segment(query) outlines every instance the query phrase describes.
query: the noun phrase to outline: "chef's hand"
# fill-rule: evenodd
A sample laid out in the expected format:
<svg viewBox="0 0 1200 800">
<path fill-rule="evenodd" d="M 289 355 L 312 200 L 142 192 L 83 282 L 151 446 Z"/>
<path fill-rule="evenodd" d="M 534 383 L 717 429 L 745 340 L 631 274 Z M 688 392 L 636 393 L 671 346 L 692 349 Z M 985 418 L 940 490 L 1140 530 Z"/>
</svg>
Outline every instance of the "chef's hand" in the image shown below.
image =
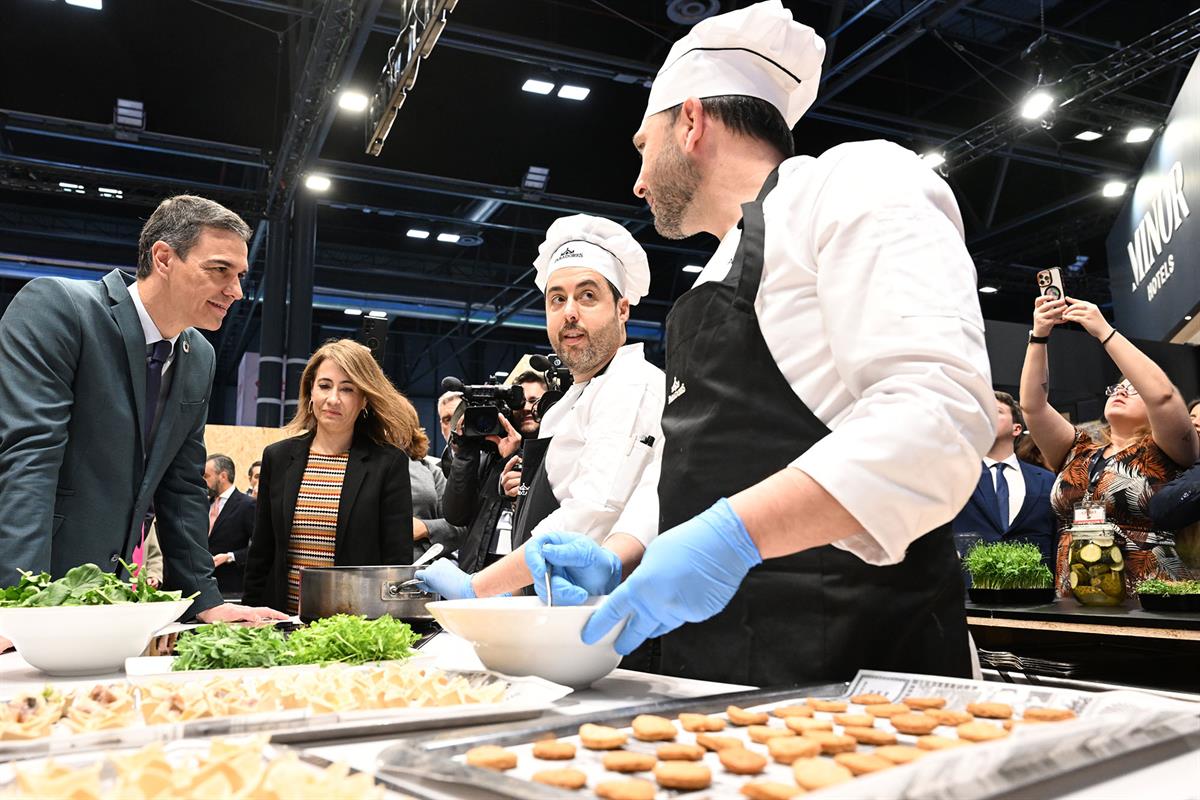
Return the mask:
<svg viewBox="0 0 1200 800">
<path fill-rule="evenodd" d="M 710 618 L 725 608 L 750 569 L 763 561 L 744 525 L 726 498 L 722 498 L 706 511 L 659 536 L 648 546 L 639 566 L 595 611 L 581 632 L 584 643 L 593 645 L 624 619 L 629 618 L 614 647 L 622 655 L 629 654 L 646 639 L 662 635 L 688 622 L 698 622 Z"/>
<path fill-rule="evenodd" d="M 1035 300 L 1035 308 L 1033 318 L 1033 334 L 1040 337 L 1049 335 L 1054 326 L 1064 323 L 1064 312 L 1067 307 L 1067 300 L 1063 298 L 1053 299 L 1044 295 L 1040 295 Z"/>
<path fill-rule="evenodd" d="M 1113 330 L 1113 326 L 1106 320 L 1098 307 L 1092 303 L 1071 298 L 1067 298 L 1070 305 L 1063 313 L 1063 320 L 1067 322 L 1075 322 L 1079 324 L 1092 336 L 1099 339 L 1103 339 Z"/>
<path fill-rule="evenodd" d="M 546 602 L 545 572 L 548 563 L 551 568 L 551 588 L 554 605 L 581 605 L 591 596 L 610 594 L 621 581 L 622 563 L 617 554 L 600 546 L 591 538 L 582 534 L 565 532 L 553 532 L 547 535 L 532 538 L 524 548 L 525 561 L 533 577 L 533 586 L 542 600 Z"/>
<path fill-rule="evenodd" d="M 203 611 L 196 615 L 202 622 L 209 623 L 221 621 L 226 622 L 250 622 L 259 623 L 271 620 L 289 620 L 289 616 L 270 607 L 250 607 L 237 604 L 226 603 Z"/>
<path fill-rule="evenodd" d="M 414 577 L 421 581 L 419 588 L 424 592 L 437 594 L 448 600 L 476 598 L 476 595 L 471 583 L 472 576 L 463 571 L 451 560 L 441 557 L 428 567 L 416 571 Z"/>
<path fill-rule="evenodd" d="M 500 413 L 498 417 L 506 434 L 502 437 L 493 435 L 485 437 L 488 441 L 493 442 L 497 447 L 501 458 L 507 459 L 519 450 L 523 440 L 521 434 L 515 429 L 504 415 Z"/>
<path fill-rule="evenodd" d="M 523 473 L 518 467 L 523 463 L 520 456 L 513 456 L 505 465 L 504 469 L 501 476 L 501 490 L 504 495 L 511 498 L 517 497 L 519 486 L 521 485 Z"/>
</svg>

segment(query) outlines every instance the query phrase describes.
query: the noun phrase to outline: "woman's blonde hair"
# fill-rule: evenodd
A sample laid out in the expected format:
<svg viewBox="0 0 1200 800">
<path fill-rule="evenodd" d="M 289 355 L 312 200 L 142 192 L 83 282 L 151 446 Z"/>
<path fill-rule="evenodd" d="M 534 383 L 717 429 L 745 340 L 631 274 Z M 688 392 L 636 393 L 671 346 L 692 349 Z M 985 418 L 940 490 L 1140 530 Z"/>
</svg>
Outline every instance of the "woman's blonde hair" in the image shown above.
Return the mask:
<svg viewBox="0 0 1200 800">
<path fill-rule="evenodd" d="M 423 458 L 428 452 L 428 438 L 420 426 L 417 412 L 411 403 L 391 382 L 383 372 L 367 347 L 348 338 L 326 342 L 310 358 L 301 376 L 297 413 L 286 428 L 293 435 L 308 433 L 316 428 L 317 420 L 312 407 L 312 390 L 320 365 L 328 358 L 342 369 L 366 399 L 365 411 L 356 422 L 356 429 L 366 433 L 375 443 L 395 446 L 404 451 L 413 459 Z"/>
</svg>

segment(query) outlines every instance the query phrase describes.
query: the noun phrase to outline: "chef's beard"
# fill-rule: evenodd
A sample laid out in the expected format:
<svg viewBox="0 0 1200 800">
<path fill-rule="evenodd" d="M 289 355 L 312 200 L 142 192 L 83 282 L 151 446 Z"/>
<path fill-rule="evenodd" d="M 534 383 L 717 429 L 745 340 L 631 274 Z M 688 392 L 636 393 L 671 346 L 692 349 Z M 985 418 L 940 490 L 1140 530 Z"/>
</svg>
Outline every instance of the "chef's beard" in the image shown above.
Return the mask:
<svg viewBox="0 0 1200 800">
<path fill-rule="evenodd" d="M 682 231 L 683 218 L 692 205 L 700 179 L 699 172 L 683 155 L 677 144 L 672 140 L 669 148 L 660 155 L 654 166 L 653 178 L 649 181 L 653 203 L 652 209 L 656 231 L 667 239 L 686 239 L 690 234 Z"/>
<path fill-rule="evenodd" d="M 615 315 L 612 320 L 601 328 L 586 330 L 577 325 L 563 325 L 558 334 L 558 356 L 573 374 L 586 374 L 595 370 L 611 359 L 620 345 L 620 321 Z M 583 347 L 572 350 L 567 349 L 562 338 L 565 332 L 582 329 L 587 335 L 586 343 Z"/>
</svg>

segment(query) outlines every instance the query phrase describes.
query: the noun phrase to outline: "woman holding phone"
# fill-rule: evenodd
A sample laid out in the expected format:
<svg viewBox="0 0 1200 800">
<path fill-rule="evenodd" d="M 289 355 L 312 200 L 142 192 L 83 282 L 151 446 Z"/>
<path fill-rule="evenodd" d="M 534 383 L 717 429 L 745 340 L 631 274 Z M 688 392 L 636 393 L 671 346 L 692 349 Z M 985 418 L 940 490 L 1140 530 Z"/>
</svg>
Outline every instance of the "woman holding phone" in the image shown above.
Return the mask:
<svg viewBox="0 0 1200 800">
<path fill-rule="evenodd" d="M 1149 501 L 1159 486 L 1168 482 L 1196 460 L 1200 444 L 1183 399 L 1163 370 L 1112 326 L 1094 304 L 1068 297 L 1057 299 L 1042 294 L 1035 301 L 1033 323 L 1021 378 L 1021 408 L 1033 439 L 1051 469 L 1059 472 L 1050 497 L 1059 524 L 1058 571 L 1061 594 L 1069 594 L 1067 560 L 1071 537 L 1063 531 L 1073 522 L 1074 507 L 1084 499 L 1104 504 L 1107 520 L 1121 527 L 1127 564 L 1125 573 L 1128 592 L 1145 577 L 1175 578 L 1182 567 L 1177 557 L 1173 531 L 1157 530 L 1149 517 Z M 1104 442 L 1096 442 L 1061 416 L 1048 402 L 1049 370 L 1046 344 L 1053 328 L 1068 321 L 1078 323 L 1097 340 L 1125 377 L 1106 391 Z"/>
</svg>

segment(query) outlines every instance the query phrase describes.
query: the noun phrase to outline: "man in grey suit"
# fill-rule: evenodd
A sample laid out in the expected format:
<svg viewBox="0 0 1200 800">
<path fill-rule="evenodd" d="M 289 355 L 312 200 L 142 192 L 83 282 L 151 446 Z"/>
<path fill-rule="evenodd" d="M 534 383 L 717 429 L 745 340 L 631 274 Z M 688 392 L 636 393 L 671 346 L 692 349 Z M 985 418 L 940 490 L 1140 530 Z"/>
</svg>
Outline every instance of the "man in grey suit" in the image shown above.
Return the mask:
<svg viewBox="0 0 1200 800">
<path fill-rule="evenodd" d="M 242 297 L 240 282 L 247 269 L 248 225 L 234 213 L 211 200 L 186 195 L 165 199 L 148 219 L 140 235 L 136 282 L 116 269 L 96 283 L 45 277 L 31 281 L 13 298 L 0 323 L 0 587 L 17 582 L 20 569 L 50 572 L 56 579 L 78 564 L 91 562 L 113 572 L 141 545 L 150 511 L 156 515 L 158 540 L 166 561 L 166 586 L 198 595 L 189 612 L 204 621 L 280 618 L 278 611 L 224 604 L 213 576 L 213 560 L 206 545 L 208 506 L 202 473 L 205 459 L 204 431 L 214 370 L 214 349 L 195 328 L 218 330 L 231 305 Z"/>
</svg>

